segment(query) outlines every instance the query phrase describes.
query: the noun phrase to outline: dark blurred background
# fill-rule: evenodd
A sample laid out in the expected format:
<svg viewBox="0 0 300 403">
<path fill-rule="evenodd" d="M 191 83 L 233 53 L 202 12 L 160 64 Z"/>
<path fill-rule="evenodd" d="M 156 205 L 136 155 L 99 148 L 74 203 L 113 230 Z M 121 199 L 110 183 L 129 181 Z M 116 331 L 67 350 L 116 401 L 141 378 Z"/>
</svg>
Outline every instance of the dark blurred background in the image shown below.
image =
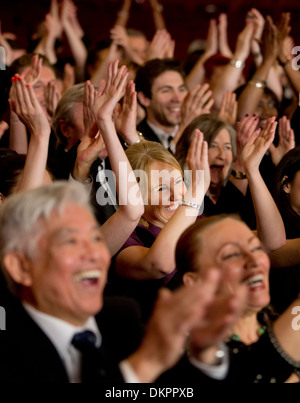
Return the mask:
<svg viewBox="0 0 300 403">
<path fill-rule="evenodd" d="M 254 6 L 265 16 L 269 14 L 277 21 L 282 11 L 291 11 L 292 36 L 296 45 L 300 45 L 300 0 L 176 0 L 160 0 L 164 8 L 163 14 L 165 18 L 168 30 L 176 41 L 176 58 L 184 57 L 188 45 L 195 39 L 205 39 L 209 20 L 217 16 L 221 12 L 228 13 L 229 31 L 229 44 L 234 48 L 236 36 L 243 27 L 245 14 Z M 36 29 L 38 23 L 42 21 L 49 8 L 50 0 L 1 0 L 0 11 L 0 18 L 2 22 L 2 30 L 16 33 L 26 47 L 28 43 L 28 39 Z M 79 20 L 91 44 L 107 37 L 110 29 L 113 25 L 118 11 L 122 4 L 122 0 L 74 0 L 79 10 Z M 150 40 L 154 33 L 154 26 L 151 11 L 148 0 L 133 0 L 130 19 L 128 27 L 142 30 Z"/>
</svg>

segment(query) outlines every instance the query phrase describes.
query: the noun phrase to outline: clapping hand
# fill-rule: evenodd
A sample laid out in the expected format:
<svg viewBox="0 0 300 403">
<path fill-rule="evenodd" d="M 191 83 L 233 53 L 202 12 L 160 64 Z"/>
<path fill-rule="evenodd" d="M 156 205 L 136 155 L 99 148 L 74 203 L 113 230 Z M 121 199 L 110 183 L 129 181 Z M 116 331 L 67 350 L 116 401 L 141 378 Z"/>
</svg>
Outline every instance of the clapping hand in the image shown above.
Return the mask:
<svg viewBox="0 0 300 403">
<path fill-rule="evenodd" d="M 278 130 L 279 142 L 277 147 L 272 143 L 270 146 L 270 150 L 271 156 L 273 163 L 277 166 L 280 161 L 285 154 L 291 149 L 295 148 L 295 138 L 294 131 L 295 130 L 291 129 L 290 120 L 289 121 L 285 115 L 279 121 Z"/>
<path fill-rule="evenodd" d="M 210 186 L 210 169 L 208 161 L 208 145 L 206 141 L 204 141 L 204 135 L 200 130 L 196 129 L 194 132 L 192 140 L 188 150 L 186 161 L 188 167 L 192 174 L 189 189 L 192 188 L 192 198 L 198 197 L 198 194 L 201 199 L 201 204 L 205 194 Z M 204 176 L 202 178 L 202 172 L 204 172 Z M 205 192 L 202 195 L 202 189 Z M 200 193 L 198 192 L 200 187 Z"/>
<path fill-rule="evenodd" d="M 243 161 L 246 173 L 251 171 L 258 170 L 261 161 L 266 152 L 269 148 L 274 140 L 277 123 L 275 120 L 277 118 L 273 117 L 268 119 L 266 125 L 259 135 L 259 129 L 252 133 L 248 142 L 245 146 L 242 152 L 241 157 Z"/>
<path fill-rule="evenodd" d="M 22 77 L 16 76 L 12 78 L 12 86 L 10 94 L 10 102 L 13 112 L 15 112 L 20 120 L 28 129 L 32 135 L 38 138 L 46 137 L 47 138 L 49 137 L 51 129 L 49 123 L 45 114 L 40 104 L 37 99 L 33 89 L 29 84 L 26 85 Z"/>
</svg>

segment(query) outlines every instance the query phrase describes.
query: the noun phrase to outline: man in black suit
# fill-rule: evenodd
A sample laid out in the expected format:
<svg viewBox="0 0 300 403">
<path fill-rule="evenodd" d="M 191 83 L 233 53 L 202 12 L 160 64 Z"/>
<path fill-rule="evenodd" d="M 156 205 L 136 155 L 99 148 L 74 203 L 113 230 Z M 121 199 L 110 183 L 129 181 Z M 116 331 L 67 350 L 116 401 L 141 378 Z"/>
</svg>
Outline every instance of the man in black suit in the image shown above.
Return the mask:
<svg viewBox="0 0 300 403">
<path fill-rule="evenodd" d="M 185 74 L 178 62 L 172 59 L 155 59 L 149 61 L 142 67 L 138 69 L 135 81 L 138 98 L 140 103 L 146 111 L 146 118 L 139 124 L 137 128 L 147 140 L 160 142 L 167 148 L 169 148 L 169 143 L 176 133 L 182 120 L 182 105 L 184 100 L 188 93 L 188 90 L 185 84 Z"/>
<path fill-rule="evenodd" d="M 83 184 L 57 182 L 31 191 L 14 195 L 7 199 L 0 209 L 0 252 L 1 266 L 10 288 L 15 297 L 6 301 L 7 328 L 0 333 L 0 382 L 49 382 L 54 383 L 83 382 L 152 382 L 163 372 L 174 365 L 182 353 L 188 332 L 205 318 L 207 310 L 214 302 L 220 279 L 216 272 L 209 272 L 205 280 L 193 288 L 183 288 L 173 293 L 163 289 L 144 334 L 137 318 L 136 307 L 131 301 L 109 298 L 104 303 L 103 294 L 110 262 L 110 255 L 97 221 L 93 216 Z M 214 327 L 206 328 L 203 322 L 203 330 L 209 338 L 216 339 Z M 231 317 L 234 321 L 239 311 L 236 310 Z M 232 326 L 227 317 L 224 326 Z"/>
</svg>

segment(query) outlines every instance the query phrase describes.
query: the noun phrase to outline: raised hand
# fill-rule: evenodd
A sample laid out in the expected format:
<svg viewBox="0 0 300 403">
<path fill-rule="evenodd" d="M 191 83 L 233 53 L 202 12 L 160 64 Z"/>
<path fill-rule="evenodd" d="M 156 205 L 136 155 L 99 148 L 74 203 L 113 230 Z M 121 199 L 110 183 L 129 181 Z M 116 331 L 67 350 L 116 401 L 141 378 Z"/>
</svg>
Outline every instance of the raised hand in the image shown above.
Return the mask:
<svg viewBox="0 0 300 403">
<path fill-rule="evenodd" d="M 285 115 L 279 120 L 278 131 L 279 140 L 277 148 L 273 143 L 270 146 L 270 150 L 271 156 L 273 163 L 277 166 L 280 161 L 285 154 L 291 149 L 295 148 L 295 138 L 294 131 L 295 130 L 291 129 L 290 121 Z"/>
<path fill-rule="evenodd" d="M 158 58 L 161 59 L 174 56 L 174 51 L 175 43 L 172 39 L 170 33 L 165 29 L 161 30 L 157 30 L 149 46 L 147 53 L 146 60 L 150 60 Z"/>
<path fill-rule="evenodd" d="M 262 49 L 263 59 L 265 60 L 269 60 L 273 62 L 277 57 L 280 49 L 280 41 L 279 32 L 271 17 L 267 15 L 265 25 L 262 37 Z"/>
<path fill-rule="evenodd" d="M 40 75 L 42 66 L 42 59 L 38 57 L 40 56 L 37 54 L 32 57 L 31 65 L 25 68 L 22 73 L 21 76 L 27 84 L 34 85 L 34 84 L 38 79 Z"/>
<path fill-rule="evenodd" d="M 208 146 L 207 142 L 203 140 L 204 136 L 200 130 L 196 129 L 194 132 L 192 140 L 188 150 L 186 161 L 188 167 L 192 174 L 189 188 L 193 189 L 192 190 L 192 198 L 198 197 L 203 198 L 209 187 L 210 183 L 210 169 L 208 161 Z M 201 188 L 199 194 L 199 187 L 203 185 L 204 194 L 201 194 Z M 205 174 L 202 178 L 202 171 Z"/>
<path fill-rule="evenodd" d="M 51 131 L 49 123 L 45 114 L 40 104 L 37 99 L 33 89 L 29 84 L 26 85 L 22 77 L 13 77 L 12 82 L 12 86 L 10 94 L 10 101 L 12 109 L 17 115 L 20 120 L 28 129 L 33 136 L 40 137 L 49 136 Z"/>
<path fill-rule="evenodd" d="M 52 118 L 58 103 L 61 97 L 61 95 L 59 91 L 55 82 L 56 81 L 52 81 L 48 83 L 48 84 L 45 91 L 45 100 L 47 111 Z"/>
<path fill-rule="evenodd" d="M 198 85 L 191 91 L 188 94 L 184 100 L 182 107 L 182 126 L 186 127 L 188 125 L 197 117 L 200 115 L 210 113 L 212 107 L 214 102 L 212 98 L 212 92 L 207 83 L 203 85 Z"/>
<path fill-rule="evenodd" d="M 217 54 L 218 50 L 218 30 L 217 23 L 215 19 L 211 19 L 209 23 L 209 27 L 207 35 L 205 52 L 204 50 L 205 59 L 207 59 L 216 54 Z"/>
<path fill-rule="evenodd" d="M 218 116 L 218 117 L 226 122 L 230 125 L 234 126 L 236 122 L 237 116 L 237 108 L 238 104 L 236 100 L 236 94 L 230 91 L 228 91 L 224 94 L 223 99 L 220 110 Z"/>
<path fill-rule="evenodd" d="M 129 74 L 125 65 L 120 68 L 118 68 L 119 61 L 118 60 L 109 65 L 107 82 L 105 88 L 100 90 L 100 87 L 96 94 L 93 107 L 93 112 L 96 119 L 98 123 L 102 121 L 108 120 L 112 120 L 112 115 L 115 107 L 124 94 L 127 80 Z"/>
<path fill-rule="evenodd" d="M 244 28 L 239 34 L 236 43 L 236 48 L 234 54 L 234 58 L 243 61 L 241 62 L 245 62 L 249 55 L 251 42 L 253 38 L 254 32 L 254 23 L 251 21 L 246 21 L 246 24 Z"/>
<path fill-rule="evenodd" d="M 138 350 L 128 358 L 128 360 L 138 377 L 143 382 L 153 382 L 157 376 L 171 367 L 176 363 L 184 351 L 188 335 L 193 328 L 200 326 L 204 321 L 209 306 L 214 300 L 216 291 L 219 283 L 220 275 L 217 270 L 211 270 L 207 274 L 202 283 L 197 283 L 190 287 L 182 287 L 173 293 L 166 289 L 161 289 L 151 317 L 146 328 L 145 336 Z"/>
<path fill-rule="evenodd" d="M 93 112 L 93 107 L 95 96 L 95 89 L 91 82 L 89 80 L 85 82 L 84 92 L 83 105 L 83 118 L 85 129 L 85 134 L 88 135 L 92 126 L 93 126 L 95 122 L 95 118 Z"/>
<path fill-rule="evenodd" d="M 247 286 L 242 283 L 242 274 L 241 270 L 229 268 L 222 273 L 216 293 L 215 297 L 212 302 L 208 307 L 206 315 L 199 324 L 199 326 L 194 328 L 191 332 L 189 345 L 190 351 L 189 351 L 196 359 L 201 357 L 203 349 L 212 345 L 217 345 L 227 337 L 231 328 L 242 315 L 246 306 L 248 291 Z M 208 271 L 215 270 L 207 268 Z"/>
<path fill-rule="evenodd" d="M 273 117 L 268 119 L 264 129 L 263 129 L 260 134 L 258 130 L 253 133 L 250 137 L 249 141 L 245 146 L 242 152 L 241 157 L 243 161 L 246 173 L 250 171 L 258 170 L 261 161 L 267 150 L 268 150 L 274 139 L 277 125 L 275 119 L 277 118 Z"/>
<path fill-rule="evenodd" d="M 233 54 L 229 46 L 228 41 L 227 29 L 228 23 L 227 18 L 227 14 L 223 13 L 221 13 L 219 17 L 218 31 L 219 37 L 219 50 L 221 54 L 225 57 L 230 58 L 232 58 Z"/>
<path fill-rule="evenodd" d="M 136 130 L 137 108 L 137 95 L 135 89 L 135 85 L 133 81 L 131 81 L 127 84 L 125 94 L 123 99 L 122 106 L 118 103 L 114 111 L 114 122 L 116 127 L 117 133 L 121 135 L 124 140 L 127 144 L 133 144 L 136 140 L 137 134 Z"/>
<path fill-rule="evenodd" d="M 241 156 L 240 155 L 245 146 L 248 142 L 251 136 L 255 131 L 257 135 L 258 135 L 260 131 L 256 130 L 258 119 L 255 115 L 251 116 L 245 115 L 242 120 L 237 122 L 237 127 L 236 125 L 237 133 L 236 131 L 237 149 L 237 156 Z"/>
</svg>

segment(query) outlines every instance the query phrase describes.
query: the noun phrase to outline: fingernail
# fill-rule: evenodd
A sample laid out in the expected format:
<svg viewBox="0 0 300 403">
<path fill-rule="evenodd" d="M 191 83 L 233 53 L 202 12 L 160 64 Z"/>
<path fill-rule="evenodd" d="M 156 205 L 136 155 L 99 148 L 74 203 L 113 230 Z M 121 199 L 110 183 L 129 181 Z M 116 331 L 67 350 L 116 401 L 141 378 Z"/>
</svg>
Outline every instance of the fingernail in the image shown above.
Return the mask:
<svg viewBox="0 0 300 403">
<path fill-rule="evenodd" d="M 246 114 L 245 117 L 248 117 L 250 115 Z"/>
<path fill-rule="evenodd" d="M 25 85 L 28 87 L 26 88 L 30 88 L 30 84 Z"/>
<path fill-rule="evenodd" d="M 22 81 L 22 77 L 18 77 L 19 81 L 21 82 Z"/>
<path fill-rule="evenodd" d="M 19 76 L 19 74 L 15 74 L 15 77 L 18 78 Z"/>
<path fill-rule="evenodd" d="M 15 82 L 15 77 L 12 77 L 11 80 L 11 82 Z"/>
</svg>

